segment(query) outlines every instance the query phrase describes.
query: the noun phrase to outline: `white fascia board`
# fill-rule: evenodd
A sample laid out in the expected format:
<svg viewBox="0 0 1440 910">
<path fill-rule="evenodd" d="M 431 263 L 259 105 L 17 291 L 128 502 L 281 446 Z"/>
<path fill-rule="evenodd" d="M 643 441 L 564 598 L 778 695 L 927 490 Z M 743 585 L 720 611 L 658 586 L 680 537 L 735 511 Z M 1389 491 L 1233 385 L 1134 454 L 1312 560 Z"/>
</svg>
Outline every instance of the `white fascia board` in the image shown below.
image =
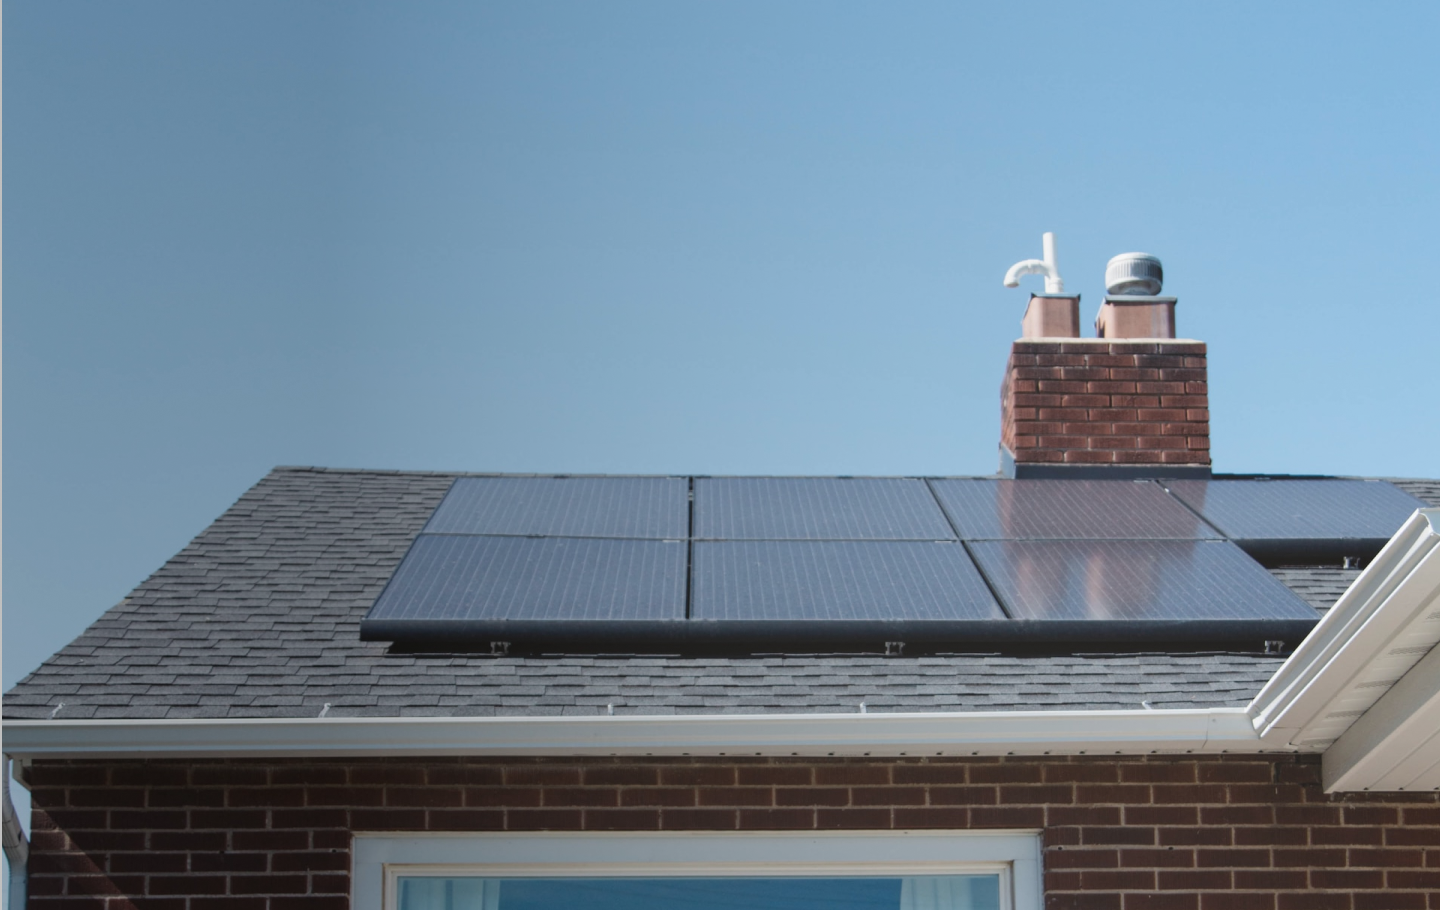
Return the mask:
<svg viewBox="0 0 1440 910">
<path fill-rule="evenodd" d="M 851 756 L 1118 754 L 1290 751 L 1263 746 L 1244 708 L 1215 709 L 961 713 L 786 714 L 564 717 L 367 718 L 6 721 L 4 727 L 6 753 L 19 758 L 498 756 L 676 755 Z"/>
<path fill-rule="evenodd" d="M 1440 584 L 1440 509 L 1418 509 L 1324 617 L 1250 704 L 1249 710 L 1262 740 L 1268 745 L 1321 751 L 1337 739 L 1440 640 L 1440 622 L 1430 621 Z"/>
</svg>

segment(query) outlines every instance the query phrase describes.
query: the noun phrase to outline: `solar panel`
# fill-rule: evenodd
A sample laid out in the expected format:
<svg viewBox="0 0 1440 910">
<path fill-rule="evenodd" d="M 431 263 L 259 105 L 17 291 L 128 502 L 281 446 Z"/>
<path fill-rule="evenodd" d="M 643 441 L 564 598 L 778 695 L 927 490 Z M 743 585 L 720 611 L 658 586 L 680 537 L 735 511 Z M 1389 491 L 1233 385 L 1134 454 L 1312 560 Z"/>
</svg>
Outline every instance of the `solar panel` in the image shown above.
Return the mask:
<svg viewBox="0 0 1440 910">
<path fill-rule="evenodd" d="M 1334 559 L 1344 556 L 1368 557 L 1376 554 L 1416 508 L 1424 508 L 1424 504 L 1385 482 L 1335 479 L 1284 480 L 1222 480 L 1162 481 L 1178 497 L 1253 556 L 1266 561 Z"/>
<path fill-rule="evenodd" d="M 699 478 L 695 480 L 694 535 L 697 540 L 955 540 L 955 535 L 925 483 L 915 478 L 743 478 Z"/>
<path fill-rule="evenodd" d="M 428 533 L 668 539 L 684 539 L 689 532 L 688 478 L 662 477 L 493 477 L 464 477 L 457 479 L 425 528 Z"/>
<path fill-rule="evenodd" d="M 1206 621 L 1295 620 L 1314 622 L 1318 614 L 1233 544 L 1225 541 L 1095 541 L 981 541 L 969 545 L 980 567 L 1011 615 L 1017 620 L 1154 621 L 1189 622 Z"/>
<path fill-rule="evenodd" d="M 963 539 L 1194 539 L 1220 536 L 1152 481 L 1070 479 L 1064 480 L 1032 479 L 1010 480 L 968 479 L 936 479 L 929 483 Z"/>
<path fill-rule="evenodd" d="M 460 536 L 421 534 L 365 620 L 371 622 L 514 620 L 684 620 L 687 547 L 683 542 L 623 540 Z"/>
<path fill-rule="evenodd" d="M 694 543 L 691 614 L 694 619 L 737 621 L 770 620 L 999 620 L 1005 617 L 960 543 L 879 541 L 721 541 Z"/>
</svg>

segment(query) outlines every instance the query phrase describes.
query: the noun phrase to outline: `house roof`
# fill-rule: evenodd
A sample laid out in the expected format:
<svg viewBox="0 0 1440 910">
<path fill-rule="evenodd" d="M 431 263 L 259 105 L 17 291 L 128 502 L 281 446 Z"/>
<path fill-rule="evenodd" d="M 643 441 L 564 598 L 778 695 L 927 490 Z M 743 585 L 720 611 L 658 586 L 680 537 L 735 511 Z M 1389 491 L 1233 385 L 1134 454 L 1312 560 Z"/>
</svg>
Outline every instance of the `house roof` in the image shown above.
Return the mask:
<svg viewBox="0 0 1440 910">
<path fill-rule="evenodd" d="M 893 712 L 1238 707 L 1248 702 L 1282 663 L 1280 656 L 1252 653 L 962 653 L 893 657 L 868 654 L 756 654 L 741 656 L 689 656 L 654 654 L 536 654 L 521 656 L 404 653 L 383 642 L 361 642 L 358 626 L 458 474 L 281 468 L 272 472 L 135 591 L 5 696 L 6 719 L 230 718 L 558 715 L 847 712 Z M 1359 570 L 1312 566 L 1271 569 L 1272 574 L 1319 611 L 1334 603 Z M 1394 481 L 1397 487 L 1432 505 L 1440 505 L 1440 481 Z"/>
</svg>

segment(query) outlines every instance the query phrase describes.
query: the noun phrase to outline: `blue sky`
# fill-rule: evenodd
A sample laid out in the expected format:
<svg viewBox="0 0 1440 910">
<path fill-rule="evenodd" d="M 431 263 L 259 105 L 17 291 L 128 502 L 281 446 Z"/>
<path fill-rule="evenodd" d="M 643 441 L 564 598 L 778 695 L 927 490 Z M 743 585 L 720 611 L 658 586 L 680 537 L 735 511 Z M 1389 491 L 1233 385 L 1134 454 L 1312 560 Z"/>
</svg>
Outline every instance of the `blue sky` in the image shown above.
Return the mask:
<svg viewBox="0 0 1440 910">
<path fill-rule="evenodd" d="M 1436 8 L 1297 4 L 613 3 L 9 2 L 4 5 L 4 686 L 10 686 L 116 602 L 276 464 L 502 471 L 914 474 L 989 474 L 997 468 L 998 382 L 1029 291 L 1000 286 L 1010 263 L 1040 254 L 1040 232 L 1057 231 L 1063 275 L 1092 319 L 1109 255 L 1139 249 L 1162 257 L 1182 334 L 1209 342 L 1214 452 L 1217 470 L 1440 476 L 1440 423 L 1435 418 L 1437 139 Z"/>
</svg>

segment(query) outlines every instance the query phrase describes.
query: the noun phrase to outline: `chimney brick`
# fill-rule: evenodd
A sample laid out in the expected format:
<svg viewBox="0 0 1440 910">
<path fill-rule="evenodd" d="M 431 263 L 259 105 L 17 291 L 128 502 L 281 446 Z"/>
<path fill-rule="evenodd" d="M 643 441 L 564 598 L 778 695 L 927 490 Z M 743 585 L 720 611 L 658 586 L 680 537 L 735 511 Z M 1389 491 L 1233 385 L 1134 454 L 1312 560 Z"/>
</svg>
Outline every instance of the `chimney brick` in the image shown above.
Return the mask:
<svg viewBox="0 0 1440 910">
<path fill-rule="evenodd" d="M 1186 466 L 1190 471 L 1210 469 L 1206 344 L 1187 340 L 1149 340 L 1100 339 L 1016 340 L 1001 388 L 1002 419 L 1001 444 L 1020 477 L 1028 467 L 1055 465 L 1113 466 L 1119 473 L 1147 466 Z"/>
<path fill-rule="evenodd" d="M 1107 295 L 1097 315 L 1095 325 L 1098 337 L 1110 340 L 1133 338 L 1175 338 L 1175 317 L 1176 297 L 1128 296 Z"/>
<path fill-rule="evenodd" d="M 1079 338 L 1079 295 L 1067 295 L 1045 294 L 1031 297 L 1022 321 L 1022 336 L 1026 338 Z M 1047 359 L 1051 355 L 1040 355 L 1038 362 L 1044 364 L 1064 362 Z M 1032 358 L 1027 365 L 1037 363 Z"/>
</svg>

